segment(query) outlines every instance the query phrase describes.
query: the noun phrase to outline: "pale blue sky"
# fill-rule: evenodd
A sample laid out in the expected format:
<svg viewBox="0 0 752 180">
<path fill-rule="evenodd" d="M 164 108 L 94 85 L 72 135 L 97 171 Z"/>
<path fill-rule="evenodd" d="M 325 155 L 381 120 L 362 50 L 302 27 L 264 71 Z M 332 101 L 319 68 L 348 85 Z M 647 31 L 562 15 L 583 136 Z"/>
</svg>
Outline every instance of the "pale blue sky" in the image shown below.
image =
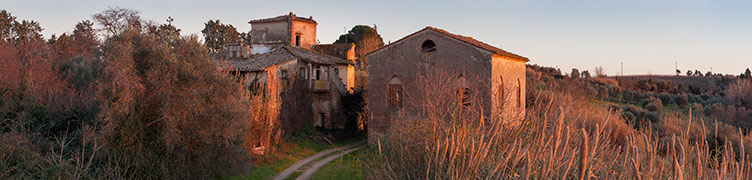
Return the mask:
<svg viewBox="0 0 752 180">
<path fill-rule="evenodd" d="M 318 23 L 318 39 L 323 43 L 331 43 L 346 29 L 358 24 L 377 25 L 380 33 L 386 42 L 393 41 L 429 25 L 454 33 L 473 37 L 487 43 L 530 58 L 532 63 L 561 68 L 566 73 L 573 67 L 590 70 L 599 65 L 604 67 L 610 76 L 619 73 L 619 64 L 623 61 L 625 74 L 673 74 L 675 61 L 679 61 L 679 68 L 684 72 L 689 68 L 707 72 L 712 67 L 715 72 L 738 74 L 752 65 L 752 9 L 752 1 L 738 0 L 584 0 L 580 1 L 558 0 L 480 1 L 416 1 L 394 0 L 372 1 L 299 1 L 277 0 L 256 1 L 168 0 L 89 0 L 69 1 L 47 0 L 0 0 L 1 9 L 5 9 L 21 19 L 29 19 L 39 21 L 43 27 L 45 36 L 71 31 L 76 22 L 86 19 L 109 6 L 119 6 L 139 10 L 143 18 L 163 22 L 170 15 L 176 20 L 172 23 L 187 33 L 199 33 L 208 19 L 217 19 L 235 26 L 241 31 L 247 31 L 251 28 L 247 22 L 252 19 L 271 17 L 286 14 L 291 11 L 300 16 L 313 16 Z"/>
</svg>

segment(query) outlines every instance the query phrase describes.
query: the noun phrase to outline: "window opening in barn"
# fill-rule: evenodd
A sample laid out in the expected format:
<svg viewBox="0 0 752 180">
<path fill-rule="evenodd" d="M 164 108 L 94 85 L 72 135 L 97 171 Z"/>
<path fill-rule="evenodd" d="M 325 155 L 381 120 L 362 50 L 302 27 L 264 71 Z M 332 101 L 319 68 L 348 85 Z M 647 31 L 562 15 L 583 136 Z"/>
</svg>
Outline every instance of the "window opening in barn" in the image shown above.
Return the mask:
<svg viewBox="0 0 752 180">
<path fill-rule="evenodd" d="M 402 107 L 402 95 L 403 97 L 401 81 L 395 76 L 388 82 L 388 101 L 389 107 Z"/>
<path fill-rule="evenodd" d="M 465 77 L 461 74 L 458 78 L 457 83 L 457 92 L 456 90 L 457 98 L 458 96 L 460 102 L 458 102 L 464 106 L 469 106 L 470 104 L 470 90 L 467 82 Z"/>
<path fill-rule="evenodd" d="M 436 45 L 433 41 L 429 40 L 425 40 L 421 46 L 422 53 L 423 52 L 435 52 L 436 50 Z"/>
</svg>

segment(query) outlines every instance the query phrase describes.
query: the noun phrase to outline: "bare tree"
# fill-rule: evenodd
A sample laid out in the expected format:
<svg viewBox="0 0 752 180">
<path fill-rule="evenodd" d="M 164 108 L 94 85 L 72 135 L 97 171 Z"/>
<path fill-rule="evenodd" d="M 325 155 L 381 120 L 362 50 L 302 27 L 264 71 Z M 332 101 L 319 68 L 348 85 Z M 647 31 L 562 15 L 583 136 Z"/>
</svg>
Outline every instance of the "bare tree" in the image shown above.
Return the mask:
<svg viewBox="0 0 752 180">
<path fill-rule="evenodd" d="M 98 24 L 102 26 L 100 30 L 108 33 L 109 37 L 120 33 L 128 29 L 135 28 L 140 29 L 141 25 L 141 19 L 138 11 L 133 10 L 119 7 L 111 7 L 99 13 L 92 16 L 93 20 Z"/>
<path fill-rule="evenodd" d="M 601 66 L 596 66 L 594 70 L 596 77 L 603 77 L 607 76 L 604 71 L 603 67 Z"/>
</svg>

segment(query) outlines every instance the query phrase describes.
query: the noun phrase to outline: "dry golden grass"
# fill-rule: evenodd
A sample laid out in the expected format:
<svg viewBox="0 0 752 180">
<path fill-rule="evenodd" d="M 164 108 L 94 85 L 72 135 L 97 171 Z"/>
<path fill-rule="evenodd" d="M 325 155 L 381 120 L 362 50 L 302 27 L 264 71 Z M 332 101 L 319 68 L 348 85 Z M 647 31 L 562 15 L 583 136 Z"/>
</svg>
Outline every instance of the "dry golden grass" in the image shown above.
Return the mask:
<svg viewBox="0 0 752 180">
<path fill-rule="evenodd" d="M 693 117 L 674 114 L 667 114 L 659 133 L 654 133 L 652 125 L 637 131 L 630 128 L 617 112 L 611 111 L 602 106 L 592 104 L 589 100 L 578 98 L 572 95 L 552 92 L 527 93 L 533 98 L 524 117 L 485 117 L 480 113 L 466 113 L 471 110 L 482 111 L 477 108 L 449 107 L 436 107 L 430 104 L 419 105 L 426 112 L 448 112 L 448 116 L 424 115 L 417 117 L 404 115 L 394 120 L 388 133 L 379 139 L 372 159 L 366 163 L 365 176 L 370 179 L 744 179 L 752 176 L 748 155 L 742 149 L 746 149 L 744 140 L 751 139 L 739 130 L 728 130 L 721 132 L 707 128 L 706 124 L 714 124 Z M 510 126 L 504 121 L 518 121 L 519 126 Z M 713 143 L 707 139 L 719 139 Z M 434 102 L 429 99 L 420 102 Z"/>
</svg>

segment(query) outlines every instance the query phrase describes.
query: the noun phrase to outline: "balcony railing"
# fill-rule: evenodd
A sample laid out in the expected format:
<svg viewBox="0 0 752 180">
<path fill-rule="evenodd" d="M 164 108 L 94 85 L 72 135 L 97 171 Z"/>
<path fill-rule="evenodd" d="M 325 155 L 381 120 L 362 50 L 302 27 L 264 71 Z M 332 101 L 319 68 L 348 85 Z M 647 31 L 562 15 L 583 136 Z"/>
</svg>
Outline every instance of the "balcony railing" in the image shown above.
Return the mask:
<svg viewBox="0 0 752 180">
<path fill-rule="evenodd" d="M 330 91 L 330 82 L 325 80 L 313 80 L 313 91 L 316 92 L 326 92 Z"/>
</svg>

